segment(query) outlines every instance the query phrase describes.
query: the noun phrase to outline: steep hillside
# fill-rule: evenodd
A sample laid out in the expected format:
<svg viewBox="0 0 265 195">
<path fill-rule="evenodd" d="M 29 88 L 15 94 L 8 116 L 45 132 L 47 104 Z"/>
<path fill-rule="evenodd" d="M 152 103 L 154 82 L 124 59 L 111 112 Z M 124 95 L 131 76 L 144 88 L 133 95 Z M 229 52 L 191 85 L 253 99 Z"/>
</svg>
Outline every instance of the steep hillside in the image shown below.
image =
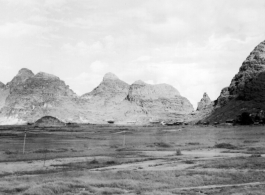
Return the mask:
<svg viewBox="0 0 265 195">
<path fill-rule="evenodd" d="M 248 112 L 252 113 L 258 110 L 265 110 L 265 61 L 265 41 L 263 41 L 253 50 L 243 63 L 238 72 L 234 77 L 231 82 L 230 86 L 223 89 L 219 97 L 215 102 L 214 109 L 213 113 L 204 120 L 212 121 L 219 121 L 223 122 L 227 119 L 233 119 L 243 112 Z"/>
</svg>

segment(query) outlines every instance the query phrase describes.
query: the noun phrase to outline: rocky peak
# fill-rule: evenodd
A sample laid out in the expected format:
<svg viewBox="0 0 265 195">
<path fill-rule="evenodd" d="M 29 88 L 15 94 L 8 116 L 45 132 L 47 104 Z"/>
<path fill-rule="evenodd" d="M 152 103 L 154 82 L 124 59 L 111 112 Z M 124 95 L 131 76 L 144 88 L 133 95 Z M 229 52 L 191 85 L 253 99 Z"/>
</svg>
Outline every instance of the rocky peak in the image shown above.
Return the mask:
<svg viewBox="0 0 265 195">
<path fill-rule="evenodd" d="M 207 93 L 205 93 L 204 92 L 203 97 L 200 101 L 201 102 L 198 102 L 197 112 L 198 111 L 199 111 L 203 110 L 210 105 L 212 104 L 210 103 L 212 103 L 210 98 L 209 97 Z"/>
<path fill-rule="evenodd" d="M 203 95 L 203 99 L 201 100 L 210 101 L 211 101 L 207 93 L 205 92 Z"/>
<path fill-rule="evenodd" d="M 265 41 L 261 42 L 258 46 L 257 45 L 254 49 L 250 54 L 245 61 L 245 62 L 249 62 L 262 65 L 265 65 Z"/>
<path fill-rule="evenodd" d="M 100 101 L 104 102 L 109 100 L 110 99 L 117 99 L 117 101 L 123 100 L 126 96 L 128 92 L 129 88 L 129 85 L 123 81 L 118 78 L 115 74 L 111 73 L 108 73 L 104 75 L 103 80 L 97 87 L 90 92 L 85 94 L 81 96 L 81 98 L 86 99 L 90 99 L 91 101 L 95 101 L 100 102 Z"/>
<path fill-rule="evenodd" d="M 265 71 L 265 41 L 264 41 L 254 48 L 254 49 L 246 59 L 243 63 L 239 70 L 239 73 L 235 75 L 230 84 L 229 89 L 230 95 L 239 96 L 241 92 L 244 88 L 246 84 L 259 74 L 260 72 Z"/>
<path fill-rule="evenodd" d="M 20 69 L 17 75 L 17 76 L 24 77 L 29 77 L 34 76 L 34 73 L 30 70 L 26 68 L 21 68 L 23 69 Z"/>
<path fill-rule="evenodd" d="M 30 70 L 26 68 L 21 68 L 23 69 L 19 70 L 18 74 L 8 83 L 7 82 L 6 88 L 8 88 L 12 91 L 13 88 L 20 84 L 24 82 L 29 78 L 33 77 L 34 75 L 34 73 Z"/>
<path fill-rule="evenodd" d="M 103 81 L 110 80 L 119 80 L 119 79 L 115 74 L 108 72 L 110 73 L 106 73 L 103 78 Z"/>
</svg>

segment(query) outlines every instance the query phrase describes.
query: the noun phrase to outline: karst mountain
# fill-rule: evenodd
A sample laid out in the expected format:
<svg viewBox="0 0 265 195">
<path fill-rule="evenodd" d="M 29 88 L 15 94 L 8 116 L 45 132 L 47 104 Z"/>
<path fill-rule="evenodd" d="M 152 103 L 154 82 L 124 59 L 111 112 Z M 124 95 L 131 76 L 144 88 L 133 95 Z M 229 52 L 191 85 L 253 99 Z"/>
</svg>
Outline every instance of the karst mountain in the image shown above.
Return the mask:
<svg viewBox="0 0 265 195">
<path fill-rule="evenodd" d="M 254 49 L 242 64 L 240 68 L 238 73 L 233 78 L 230 85 L 222 90 L 219 97 L 213 104 L 211 112 L 203 119 L 212 122 L 214 121 L 223 122 L 228 119 L 235 119 L 239 115 L 244 112 L 255 113 L 261 110 L 265 110 L 265 41 L 263 41 L 254 48 Z"/>
<path fill-rule="evenodd" d="M 81 96 L 77 96 L 69 86 L 57 76 L 42 72 L 35 74 L 30 69 L 22 68 L 18 73 L 11 81 L 6 84 L 0 83 L 0 124 L 21 124 L 34 122 L 44 116 L 50 116 L 55 117 L 64 122 L 91 123 L 107 123 L 107 120 L 112 119 L 118 124 L 123 124 L 129 121 L 134 121 L 140 124 L 148 123 L 151 119 L 162 120 L 171 120 L 181 118 L 185 118 L 193 109 L 192 105 L 186 98 L 181 96 L 177 89 L 167 84 L 150 85 L 141 81 L 137 81 L 130 85 L 120 79 L 112 73 L 107 73 L 103 78 L 102 82 L 93 90 Z"/>
</svg>

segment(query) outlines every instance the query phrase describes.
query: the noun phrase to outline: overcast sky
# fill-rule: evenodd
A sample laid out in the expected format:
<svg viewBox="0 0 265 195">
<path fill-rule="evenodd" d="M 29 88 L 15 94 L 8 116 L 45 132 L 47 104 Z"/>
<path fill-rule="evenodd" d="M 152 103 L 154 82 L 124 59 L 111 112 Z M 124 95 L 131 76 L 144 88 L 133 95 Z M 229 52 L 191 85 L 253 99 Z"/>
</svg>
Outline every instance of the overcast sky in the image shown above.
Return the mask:
<svg viewBox="0 0 265 195">
<path fill-rule="evenodd" d="M 0 0 L 0 81 L 7 83 L 17 74 L 18 70 L 24 67 L 30 69 L 35 73 L 42 71 L 56 75 L 66 82 L 77 94 L 82 94 L 90 91 L 100 83 L 105 73 L 112 72 L 122 80 L 130 84 L 139 79 L 151 84 L 168 83 L 178 89 L 182 96 L 187 97 L 196 108 L 198 102 L 202 97 L 203 93 L 207 92 L 212 100 L 218 97 L 222 88 L 228 86 L 232 78 L 238 71 L 242 63 L 255 46 L 265 39 L 265 0 L 202 0 L 198 1 L 188 0 L 79 0 Z"/>
</svg>

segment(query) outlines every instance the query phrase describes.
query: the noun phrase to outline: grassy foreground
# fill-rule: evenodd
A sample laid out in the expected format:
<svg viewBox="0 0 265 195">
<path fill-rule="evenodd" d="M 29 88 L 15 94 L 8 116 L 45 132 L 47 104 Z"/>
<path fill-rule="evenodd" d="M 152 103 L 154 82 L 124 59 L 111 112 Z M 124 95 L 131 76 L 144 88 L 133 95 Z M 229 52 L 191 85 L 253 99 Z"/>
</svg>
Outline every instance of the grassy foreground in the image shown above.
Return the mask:
<svg viewBox="0 0 265 195">
<path fill-rule="evenodd" d="M 264 126 L 217 126 L 177 126 L 173 127 L 153 126 L 123 126 L 101 125 L 83 125 L 78 127 L 48 128 L 31 128 L 23 126 L 8 126 L 0 128 L 0 194 L 43 195 L 61 194 L 65 195 L 108 194 L 153 194 L 157 195 L 186 194 L 254 194 L 264 194 L 265 188 L 264 156 L 265 148 Z M 24 129 L 27 128 L 26 146 L 24 155 L 23 153 Z"/>
</svg>

